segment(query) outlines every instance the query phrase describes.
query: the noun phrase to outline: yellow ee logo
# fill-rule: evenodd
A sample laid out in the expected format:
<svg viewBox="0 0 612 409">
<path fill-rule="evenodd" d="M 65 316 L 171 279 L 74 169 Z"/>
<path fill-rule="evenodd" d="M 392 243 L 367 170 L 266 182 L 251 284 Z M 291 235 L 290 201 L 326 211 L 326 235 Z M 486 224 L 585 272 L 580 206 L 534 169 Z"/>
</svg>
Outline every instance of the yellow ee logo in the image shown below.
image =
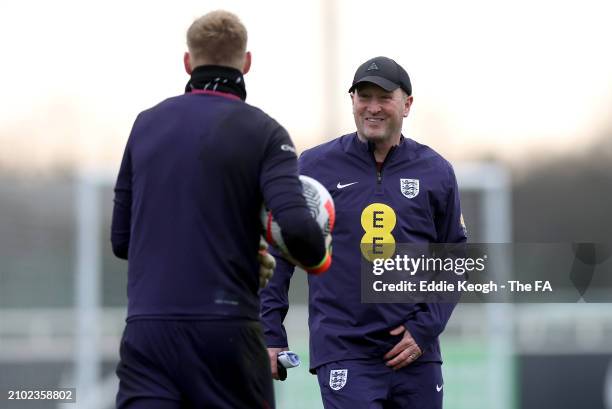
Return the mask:
<svg viewBox="0 0 612 409">
<path fill-rule="evenodd" d="M 361 251 L 364 257 L 369 261 L 380 258 L 391 258 L 395 252 L 395 239 L 391 233 L 396 224 L 397 219 L 394 210 L 386 204 L 374 203 L 369 205 L 362 211 L 361 218 L 361 224 L 365 232 L 361 240 Z"/>
</svg>

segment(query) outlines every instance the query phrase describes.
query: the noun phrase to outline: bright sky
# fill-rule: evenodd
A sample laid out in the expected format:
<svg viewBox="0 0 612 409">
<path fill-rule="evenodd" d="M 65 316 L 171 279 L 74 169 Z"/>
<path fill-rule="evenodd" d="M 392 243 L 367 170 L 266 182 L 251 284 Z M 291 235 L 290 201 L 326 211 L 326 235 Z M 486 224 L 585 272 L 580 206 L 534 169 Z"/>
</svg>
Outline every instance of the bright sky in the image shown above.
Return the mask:
<svg viewBox="0 0 612 409">
<path fill-rule="evenodd" d="M 182 68 L 185 32 L 193 18 L 220 7 L 238 13 L 249 31 L 249 48 L 254 54 L 253 69 L 246 77 L 249 103 L 259 106 L 289 129 L 300 150 L 354 129 L 347 91 L 356 67 L 371 56 L 384 55 L 394 58 L 407 69 L 413 83 L 415 103 L 403 131 L 454 160 L 492 152 L 506 159 L 580 149 L 606 129 L 612 129 L 612 53 L 608 52 L 612 33 L 610 1 L 485 0 L 451 1 L 353 1 L 349 0 L 281 1 L 133 1 L 3 0 L 0 4 L 0 28 L 2 68 L 0 79 L 0 161 L 6 164 L 33 166 L 76 163 L 116 168 L 135 114 L 167 97 L 181 93 L 187 78 Z"/>
</svg>

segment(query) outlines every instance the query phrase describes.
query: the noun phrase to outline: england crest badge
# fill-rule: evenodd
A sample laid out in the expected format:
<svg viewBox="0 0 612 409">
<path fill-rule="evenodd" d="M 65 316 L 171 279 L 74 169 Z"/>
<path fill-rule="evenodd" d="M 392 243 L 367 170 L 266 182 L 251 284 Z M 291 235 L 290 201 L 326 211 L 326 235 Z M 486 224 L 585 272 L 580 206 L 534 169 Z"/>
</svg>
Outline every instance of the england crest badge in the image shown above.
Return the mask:
<svg viewBox="0 0 612 409">
<path fill-rule="evenodd" d="M 346 385 L 348 374 L 348 369 L 336 369 L 330 371 L 330 376 L 329 385 L 331 389 L 336 391 L 342 389 Z"/>
<path fill-rule="evenodd" d="M 419 179 L 407 179 L 401 178 L 400 181 L 401 193 L 406 197 L 410 199 L 416 197 L 419 193 Z"/>
</svg>

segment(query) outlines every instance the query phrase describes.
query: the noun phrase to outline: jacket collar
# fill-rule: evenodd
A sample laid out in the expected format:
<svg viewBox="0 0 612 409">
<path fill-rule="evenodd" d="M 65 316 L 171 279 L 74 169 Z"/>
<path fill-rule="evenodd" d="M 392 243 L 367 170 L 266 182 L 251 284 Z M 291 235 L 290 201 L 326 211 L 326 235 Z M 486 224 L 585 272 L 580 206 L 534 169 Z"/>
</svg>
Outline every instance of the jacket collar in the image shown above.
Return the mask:
<svg viewBox="0 0 612 409">
<path fill-rule="evenodd" d="M 360 140 L 356 132 L 344 136 L 350 140 L 345 150 L 358 152 L 363 153 L 367 153 L 374 152 L 374 145 L 371 141 L 364 142 Z M 395 145 L 395 149 L 408 149 L 411 144 L 412 140 L 403 136 L 403 133 L 400 137 L 399 145 Z"/>
</svg>

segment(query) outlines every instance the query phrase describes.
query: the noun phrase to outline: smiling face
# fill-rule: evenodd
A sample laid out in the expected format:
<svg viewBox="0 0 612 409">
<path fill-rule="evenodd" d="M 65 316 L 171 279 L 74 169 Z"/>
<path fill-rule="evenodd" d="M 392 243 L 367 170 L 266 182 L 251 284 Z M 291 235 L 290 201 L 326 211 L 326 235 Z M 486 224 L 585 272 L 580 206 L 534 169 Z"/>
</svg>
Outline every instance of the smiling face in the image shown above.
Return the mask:
<svg viewBox="0 0 612 409">
<path fill-rule="evenodd" d="M 403 118 L 408 115 L 413 98 L 412 96 L 408 96 L 399 88 L 391 92 L 387 91 L 380 87 L 372 83 L 365 83 L 358 86 L 352 95 L 353 113 L 359 137 L 363 140 L 379 143 L 394 145 L 398 143 L 401 133 Z"/>
</svg>

